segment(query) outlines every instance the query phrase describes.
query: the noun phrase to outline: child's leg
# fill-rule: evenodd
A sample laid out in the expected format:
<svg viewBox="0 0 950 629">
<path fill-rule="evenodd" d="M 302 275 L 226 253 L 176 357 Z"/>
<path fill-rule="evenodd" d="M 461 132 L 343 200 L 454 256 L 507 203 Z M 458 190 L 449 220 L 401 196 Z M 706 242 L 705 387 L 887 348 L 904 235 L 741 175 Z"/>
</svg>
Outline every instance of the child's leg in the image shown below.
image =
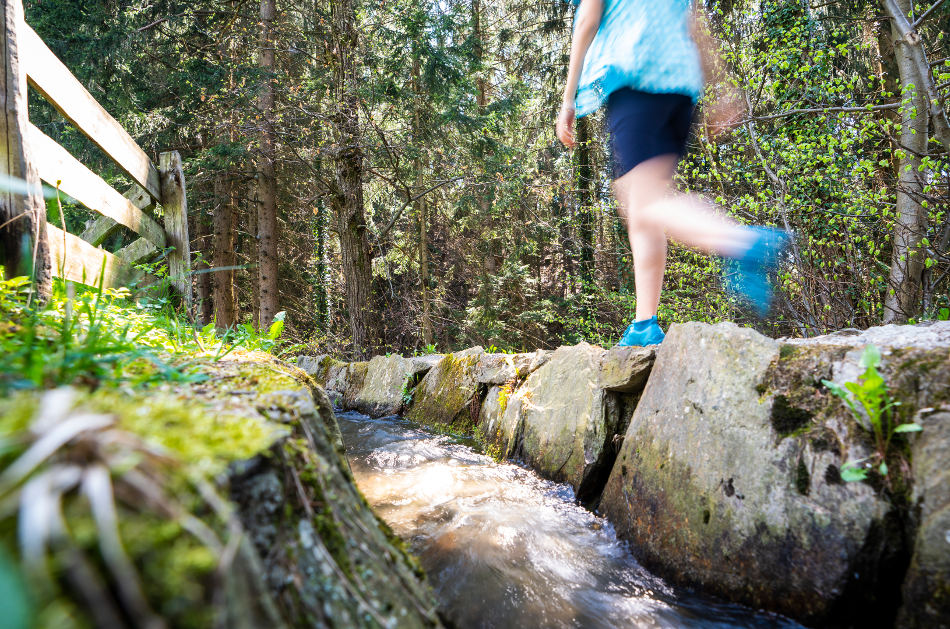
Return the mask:
<svg viewBox="0 0 950 629">
<path fill-rule="evenodd" d="M 664 198 L 670 191 L 676 160 L 675 156 L 662 156 L 643 162 L 615 181 L 613 185 L 620 213 L 626 223 L 633 259 L 636 294 L 636 320 L 648 319 L 657 313 L 667 254 L 667 237 L 662 225 L 650 219 L 648 208 Z"/>
<path fill-rule="evenodd" d="M 751 230 L 715 213 L 713 205 L 696 195 L 685 195 L 673 192 L 672 179 L 677 160 L 676 155 L 664 155 L 643 162 L 614 182 L 614 193 L 626 222 L 633 255 L 637 301 L 636 320 L 642 320 L 654 316 L 657 311 L 665 266 L 667 237 L 700 250 L 729 257 L 738 257 L 750 248 L 756 237 Z"/>
</svg>

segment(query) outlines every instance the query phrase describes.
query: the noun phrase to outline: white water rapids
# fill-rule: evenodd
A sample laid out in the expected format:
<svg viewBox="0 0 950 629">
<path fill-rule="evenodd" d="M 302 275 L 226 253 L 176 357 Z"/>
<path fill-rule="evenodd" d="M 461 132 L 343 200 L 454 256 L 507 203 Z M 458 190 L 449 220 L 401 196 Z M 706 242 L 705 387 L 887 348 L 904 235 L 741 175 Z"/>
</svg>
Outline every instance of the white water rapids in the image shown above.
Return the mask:
<svg viewBox="0 0 950 629">
<path fill-rule="evenodd" d="M 374 509 L 410 547 L 419 558 L 436 593 L 443 616 L 461 629 L 547 627 L 555 628 L 678 627 L 801 627 L 786 619 L 673 588 L 640 566 L 608 522 L 575 504 L 571 487 L 541 479 L 533 472 L 513 464 L 497 463 L 456 439 L 431 433 L 399 418 L 375 420 L 354 412 L 339 412 L 338 417 L 356 482 Z"/>
</svg>

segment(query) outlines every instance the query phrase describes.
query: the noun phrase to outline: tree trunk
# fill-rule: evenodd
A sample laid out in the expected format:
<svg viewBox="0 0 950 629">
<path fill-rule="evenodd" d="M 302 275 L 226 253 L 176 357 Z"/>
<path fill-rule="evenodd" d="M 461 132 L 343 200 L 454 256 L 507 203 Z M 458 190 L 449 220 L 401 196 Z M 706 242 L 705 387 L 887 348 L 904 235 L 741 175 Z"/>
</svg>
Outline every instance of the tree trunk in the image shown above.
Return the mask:
<svg viewBox="0 0 950 629">
<path fill-rule="evenodd" d="M 258 234 L 258 220 L 260 203 L 259 198 L 259 186 L 255 183 L 249 186 L 252 192 L 252 202 L 246 212 L 248 227 L 247 251 L 248 267 L 252 270 L 249 274 L 249 283 L 251 291 L 251 322 L 255 328 L 260 329 L 260 315 L 261 293 L 257 270 L 259 265 L 260 253 Z"/>
<path fill-rule="evenodd" d="M 372 287 L 372 261 L 364 212 L 362 139 L 359 124 L 357 85 L 358 79 L 354 59 L 358 44 L 356 22 L 355 0 L 334 0 L 332 18 L 334 58 L 334 83 L 338 96 L 338 110 L 335 115 L 336 148 L 334 152 L 335 193 L 330 200 L 340 241 L 347 311 L 355 354 L 363 357 L 379 346 L 381 338 L 379 318 Z"/>
<path fill-rule="evenodd" d="M 273 26 L 276 11 L 275 0 L 261 0 L 260 11 L 262 23 L 261 54 L 260 66 L 265 77 L 260 97 L 260 108 L 262 115 L 261 144 L 261 158 L 258 170 L 259 199 L 257 227 L 258 241 L 258 280 L 260 295 L 259 325 L 262 329 L 270 325 L 278 311 L 278 269 L 277 246 L 278 241 L 277 204 L 277 188 L 275 170 L 275 139 L 274 121 L 275 96 L 274 75 L 276 71 Z"/>
<path fill-rule="evenodd" d="M 921 204 L 923 185 L 918 169 L 923 155 L 928 152 L 929 120 L 927 103 L 923 91 L 919 88 L 920 80 L 910 45 L 901 35 L 897 27 L 893 25 L 892 34 L 901 87 L 908 90 L 909 104 L 901 109 L 901 131 L 899 140 L 904 154 L 898 161 L 899 178 L 896 199 L 896 218 L 892 238 L 892 254 L 888 293 L 885 299 L 883 319 L 885 323 L 903 323 L 920 313 L 925 252 L 921 242 L 925 235 L 927 223 L 927 211 Z M 900 9 L 906 13 L 910 10 L 910 0 L 900 0 Z"/>
<path fill-rule="evenodd" d="M 0 173 L 12 179 L 12 185 L 0 189 L 0 266 L 5 267 L 5 276 L 29 275 L 33 280 L 34 288 L 41 299 L 46 300 L 51 292 L 52 273 L 46 226 L 46 212 L 37 171 L 32 162 L 27 142 L 28 122 L 26 70 L 18 50 L 18 27 L 23 21 L 23 9 L 21 0 L 0 0 L 3 22 L 3 65 L 1 70 L 3 114 L 0 132 L 5 140 L 0 146 Z"/>
<path fill-rule="evenodd" d="M 213 265 L 215 269 L 212 274 L 213 298 L 216 328 L 223 329 L 231 327 L 237 323 L 234 283 L 235 274 L 233 268 L 236 264 L 235 250 L 235 211 L 234 204 L 235 198 L 232 188 L 233 182 L 229 170 L 216 173 L 214 184 L 215 203 L 212 226 Z"/>
<path fill-rule="evenodd" d="M 317 200 L 316 232 L 316 252 L 317 264 L 316 301 L 319 325 L 322 332 L 327 333 L 330 327 L 330 311 L 328 293 L 329 278 L 328 273 L 329 269 L 327 241 L 327 226 L 328 222 L 327 211 L 321 198 Z"/>
<path fill-rule="evenodd" d="M 211 253 L 210 241 L 211 235 L 206 217 L 195 212 L 193 249 L 201 253 L 196 262 L 196 319 L 202 326 L 213 321 L 214 317 L 211 274 L 205 253 Z"/>
<path fill-rule="evenodd" d="M 424 197 L 419 197 L 414 203 L 419 228 L 418 251 L 419 276 L 421 289 L 422 311 L 421 322 L 423 342 L 427 346 L 433 344 L 433 332 L 431 319 L 429 262 L 428 257 L 428 240 L 427 205 Z M 420 74 L 421 64 L 417 43 L 414 42 L 412 73 L 412 83 L 414 95 L 413 108 L 413 139 L 417 150 L 414 162 L 414 169 L 416 174 L 415 185 L 415 193 L 421 193 L 423 181 L 422 176 L 424 166 L 422 160 L 422 153 L 421 149 L 423 145 L 421 113 L 423 97 Z"/>
</svg>

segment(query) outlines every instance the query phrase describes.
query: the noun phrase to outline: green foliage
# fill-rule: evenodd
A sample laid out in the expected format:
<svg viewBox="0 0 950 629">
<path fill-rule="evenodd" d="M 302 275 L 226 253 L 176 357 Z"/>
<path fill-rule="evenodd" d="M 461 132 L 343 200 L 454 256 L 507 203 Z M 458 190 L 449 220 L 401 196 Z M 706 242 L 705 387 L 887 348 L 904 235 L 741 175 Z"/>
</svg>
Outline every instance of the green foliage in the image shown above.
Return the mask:
<svg viewBox="0 0 950 629">
<path fill-rule="evenodd" d="M 201 329 L 201 334 L 207 338 L 213 343 L 218 343 L 219 351 L 216 357 L 221 358 L 237 348 L 241 348 L 249 351 L 263 351 L 282 356 L 291 355 L 305 345 L 301 344 L 292 344 L 281 347 L 282 342 L 280 338 L 284 330 L 286 312 L 282 311 L 275 315 L 272 323 L 266 331 L 260 333 L 251 323 L 243 323 L 225 330 L 220 341 L 217 340 L 217 332 L 213 323 L 205 326 Z"/>
<path fill-rule="evenodd" d="M 408 408 L 413 403 L 415 388 L 410 385 L 410 374 L 408 372 L 400 393 L 400 397 L 404 408 Z"/>
<path fill-rule="evenodd" d="M 194 360 L 203 356 L 217 361 L 235 350 L 291 353 L 298 345 L 281 346 L 280 337 L 284 328 L 284 313 L 279 313 L 268 330 L 261 335 L 248 323 L 219 334 L 212 325 L 196 328 L 181 318 L 166 296 L 150 294 L 133 301 L 128 289 L 87 288 L 71 283 L 56 282 L 51 300 L 41 305 L 31 302 L 29 280 L 23 277 L 5 279 L 0 268 L 0 352 L 5 358 L 0 364 L 0 393 L 26 388 L 46 388 L 69 384 L 83 385 L 94 388 L 105 384 L 139 386 L 156 382 L 201 380 L 203 376 L 195 369 Z"/>
<path fill-rule="evenodd" d="M 0 365 L 0 392 L 13 388 L 46 387 L 76 383 L 97 386 L 104 381 L 138 384 L 157 379 L 167 380 L 188 377 L 187 369 L 172 367 L 154 352 L 158 344 L 148 317 L 139 314 L 135 308 L 121 304 L 128 296 L 128 290 L 101 289 L 87 290 L 57 282 L 50 302 L 42 305 L 30 304 L 28 297 L 29 279 L 20 277 L 5 280 L 0 271 L 0 315 L 4 320 L 0 328 L 0 352 L 6 357 Z"/>
<path fill-rule="evenodd" d="M 851 411 L 857 423 L 873 435 L 876 447 L 876 459 L 878 463 L 878 472 L 885 477 L 888 470 L 886 462 L 890 444 L 894 435 L 900 433 L 919 432 L 923 427 L 916 423 L 899 423 L 894 409 L 901 404 L 891 400 L 884 380 L 877 368 L 881 360 L 880 350 L 875 345 L 868 345 L 862 354 L 861 365 L 865 370 L 858 382 L 846 382 L 843 387 L 828 380 L 822 380 L 823 384 L 834 394 L 843 400 Z M 841 468 L 841 475 L 844 480 L 851 481 L 863 480 L 867 475 L 867 470 L 858 466 L 862 461 L 850 461 Z"/>
</svg>

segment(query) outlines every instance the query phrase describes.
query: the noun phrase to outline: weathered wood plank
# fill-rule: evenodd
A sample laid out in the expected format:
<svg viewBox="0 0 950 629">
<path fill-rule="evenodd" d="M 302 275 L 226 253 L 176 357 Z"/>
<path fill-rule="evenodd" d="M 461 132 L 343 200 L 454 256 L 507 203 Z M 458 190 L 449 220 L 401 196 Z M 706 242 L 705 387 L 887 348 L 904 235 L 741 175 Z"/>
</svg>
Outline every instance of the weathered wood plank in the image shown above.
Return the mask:
<svg viewBox="0 0 950 629">
<path fill-rule="evenodd" d="M 160 153 L 159 166 L 161 177 L 161 203 L 164 213 L 165 230 L 168 238 L 168 246 L 174 247 L 168 256 L 169 274 L 172 284 L 182 296 L 189 312 L 193 301 L 190 256 L 190 244 L 187 214 L 187 200 L 184 176 L 180 154 L 176 151 Z"/>
<path fill-rule="evenodd" d="M 47 240 L 45 204 L 31 151 L 27 129 L 28 121 L 27 85 L 20 26 L 23 22 L 22 0 L 0 0 L 0 71 L 0 177 L 5 185 L 0 186 L 0 265 L 5 267 L 7 277 L 23 274 L 32 276 L 39 294 L 45 298 L 51 293 L 51 273 Z"/>
<path fill-rule="evenodd" d="M 99 246 L 120 228 L 120 224 L 108 216 L 99 216 L 98 218 L 88 223 L 79 237 L 94 246 Z"/>
<path fill-rule="evenodd" d="M 164 230 L 157 222 L 139 209 L 128 199 L 108 185 L 103 179 L 83 165 L 62 147 L 31 123 L 29 139 L 38 166 L 40 178 L 55 187 L 58 181 L 61 190 L 90 209 L 110 218 L 148 239 L 160 248 L 164 248 L 166 241 Z"/>
<path fill-rule="evenodd" d="M 47 223 L 51 261 L 54 275 L 75 282 L 91 286 L 98 286 L 100 273 L 103 273 L 103 287 L 119 287 L 128 285 L 143 275 L 114 255 L 104 250 L 94 247 L 77 236 L 64 231 Z"/>
<path fill-rule="evenodd" d="M 122 195 L 129 200 L 136 207 L 144 212 L 151 213 L 157 205 L 156 201 L 142 188 L 138 184 L 133 184 L 131 188 Z"/>
<path fill-rule="evenodd" d="M 28 25 L 21 23 L 21 58 L 25 61 L 27 75 L 30 82 L 60 113 L 78 128 L 118 164 L 125 172 L 148 191 L 156 200 L 160 198 L 160 187 L 158 171 L 145 153 L 125 130 L 94 98 Z"/>
<path fill-rule="evenodd" d="M 116 252 L 116 256 L 125 262 L 132 265 L 140 264 L 151 259 L 160 253 L 160 250 L 153 244 L 144 238 L 140 238 Z"/>
</svg>

